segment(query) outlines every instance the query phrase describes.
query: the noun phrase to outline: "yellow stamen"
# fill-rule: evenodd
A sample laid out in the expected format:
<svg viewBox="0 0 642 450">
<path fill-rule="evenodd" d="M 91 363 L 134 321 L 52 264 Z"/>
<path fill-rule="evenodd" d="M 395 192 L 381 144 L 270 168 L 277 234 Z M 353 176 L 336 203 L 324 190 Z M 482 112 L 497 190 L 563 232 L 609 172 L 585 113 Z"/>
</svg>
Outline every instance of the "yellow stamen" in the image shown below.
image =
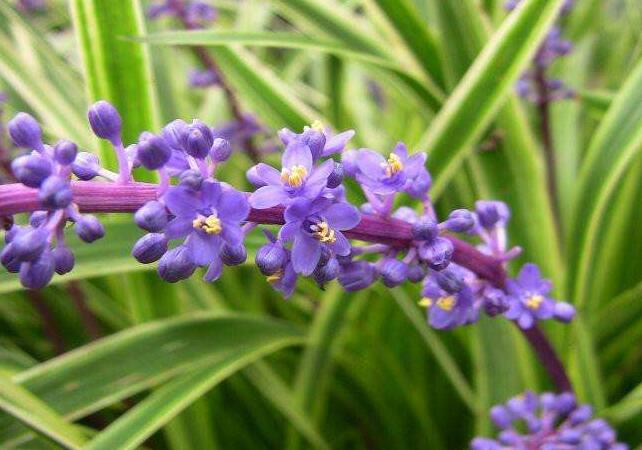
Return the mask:
<svg viewBox="0 0 642 450">
<path fill-rule="evenodd" d="M 221 222 L 219 218 L 213 215 L 211 215 L 204 219 L 200 218 L 194 219 L 192 223 L 194 229 L 199 229 L 206 232 L 208 234 L 218 235 L 222 230 Z"/>
<path fill-rule="evenodd" d="M 419 300 L 418 304 L 420 307 L 427 308 L 431 307 L 433 303 L 432 299 L 431 299 L 428 297 L 423 297 Z"/>
<path fill-rule="evenodd" d="M 395 153 L 391 153 L 387 161 L 386 168 L 386 177 L 390 177 L 396 174 L 401 171 L 404 167 L 399 156 Z"/>
<path fill-rule="evenodd" d="M 323 124 L 320 120 L 316 120 L 311 124 L 311 128 L 315 130 L 320 132 L 324 132 L 325 130 L 325 128 Z"/>
<path fill-rule="evenodd" d="M 456 299 L 455 297 L 451 295 L 451 296 L 442 297 L 437 300 L 436 305 L 443 310 L 448 312 L 450 311 L 455 307 L 456 303 Z"/>
<path fill-rule="evenodd" d="M 332 243 L 336 242 L 335 230 L 330 228 L 327 222 L 324 221 L 310 227 L 312 228 L 314 237 L 323 243 Z"/>
<path fill-rule="evenodd" d="M 303 166 L 297 165 L 290 168 L 292 169 L 283 168 L 281 174 L 281 178 L 282 182 L 290 186 L 294 187 L 298 187 L 302 185 L 306 178 L 308 174 L 307 169 Z"/>
<path fill-rule="evenodd" d="M 532 295 L 526 300 L 526 304 L 529 309 L 535 310 L 539 309 L 544 299 L 541 295 Z"/>
<path fill-rule="evenodd" d="M 277 282 L 283 278 L 284 272 L 281 268 L 278 271 L 273 274 L 266 277 L 267 282 L 271 284 Z"/>
</svg>

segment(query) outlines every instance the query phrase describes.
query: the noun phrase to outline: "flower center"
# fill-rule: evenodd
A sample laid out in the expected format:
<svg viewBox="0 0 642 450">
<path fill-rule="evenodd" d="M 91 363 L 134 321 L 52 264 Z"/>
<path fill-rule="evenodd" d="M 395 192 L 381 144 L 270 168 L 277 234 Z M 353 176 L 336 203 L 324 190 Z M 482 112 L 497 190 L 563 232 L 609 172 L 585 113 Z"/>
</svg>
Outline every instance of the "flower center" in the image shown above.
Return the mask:
<svg viewBox="0 0 642 450">
<path fill-rule="evenodd" d="M 532 295 L 527 298 L 526 302 L 526 306 L 530 309 L 535 310 L 539 309 L 544 299 L 541 295 Z"/>
<path fill-rule="evenodd" d="M 201 217 L 194 219 L 192 223 L 194 229 L 199 229 L 210 235 L 217 235 L 222 231 L 222 227 L 220 219 L 214 215 L 210 215 L 207 218 Z"/>
<path fill-rule="evenodd" d="M 323 243 L 332 243 L 336 242 L 335 230 L 332 229 L 327 222 L 323 221 L 319 221 L 321 222 L 310 224 L 309 228 L 313 236 L 318 240 Z"/>
<path fill-rule="evenodd" d="M 281 172 L 281 181 L 289 186 L 294 187 L 300 187 L 305 180 L 308 174 L 307 170 L 304 166 L 300 165 L 296 165 L 291 168 L 283 168 Z"/>
<path fill-rule="evenodd" d="M 455 306 L 456 304 L 456 300 L 454 296 L 451 295 L 449 296 L 442 297 L 437 300 L 436 305 L 441 309 L 448 312 L 452 310 Z"/>
<path fill-rule="evenodd" d="M 427 297 L 422 297 L 418 303 L 419 306 L 424 308 L 428 308 L 432 306 L 433 302 L 431 298 Z"/>
<path fill-rule="evenodd" d="M 283 278 L 284 272 L 283 268 L 278 270 L 278 271 L 266 277 L 267 282 L 271 284 L 275 283 L 279 281 Z"/>
<path fill-rule="evenodd" d="M 399 156 L 395 153 L 391 153 L 385 165 L 386 176 L 389 178 L 403 170 L 404 167 Z"/>
</svg>

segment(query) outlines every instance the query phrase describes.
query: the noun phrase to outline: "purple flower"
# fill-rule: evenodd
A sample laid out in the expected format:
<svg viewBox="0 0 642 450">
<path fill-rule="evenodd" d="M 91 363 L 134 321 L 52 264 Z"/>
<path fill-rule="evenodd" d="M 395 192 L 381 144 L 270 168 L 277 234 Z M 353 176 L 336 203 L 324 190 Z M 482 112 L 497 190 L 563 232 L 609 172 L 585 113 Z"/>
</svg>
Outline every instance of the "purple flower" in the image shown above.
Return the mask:
<svg viewBox="0 0 642 450">
<path fill-rule="evenodd" d="M 473 293 L 469 286 L 463 282 L 458 286 L 445 289 L 443 283 L 441 285 L 434 276 L 425 277 L 420 304 L 428 309 L 428 319 L 431 326 L 438 329 L 450 329 L 475 321 L 478 313 L 474 306 L 474 298 Z"/>
<path fill-rule="evenodd" d="M 536 320 L 549 319 L 554 316 L 555 308 L 555 301 L 548 296 L 552 288 L 551 282 L 542 278 L 538 267 L 533 264 L 525 264 L 516 279 L 507 281 L 506 289 L 508 294 L 509 309 L 504 315 L 511 320 L 516 321 L 521 328 L 527 329 L 533 326 Z"/>
<path fill-rule="evenodd" d="M 382 195 L 389 195 L 406 190 L 413 182 L 417 178 L 426 171 L 424 166 L 426 159 L 425 153 L 419 153 L 409 156 L 406 145 L 399 142 L 387 159 L 377 152 L 366 149 L 359 150 L 355 165 L 358 169 L 356 176 L 357 181 L 372 193 Z"/>
<path fill-rule="evenodd" d="M 314 168 L 312 154 L 308 146 L 296 141 L 286 148 L 282 158 L 282 168 L 280 172 L 271 166 L 261 163 L 255 166 L 255 173 L 259 180 L 266 184 L 253 193 L 248 200 L 253 208 L 263 209 L 279 205 L 287 205 L 297 198 L 304 198 L 313 200 L 320 196 L 327 185 L 327 181 L 334 168 L 334 162 L 329 160 Z"/>
<path fill-rule="evenodd" d="M 185 246 L 192 262 L 199 266 L 209 265 L 209 269 L 205 276 L 208 281 L 216 280 L 220 275 L 222 268 L 222 263 L 220 255 L 222 245 L 225 243 L 233 247 L 243 244 L 244 234 L 239 224 L 245 220 L 249 212 L 249 207 L 245 195 L 229 187 L 223 187 L 220 183 L 213 181 L 203 181 L 200 191 L 195 191 L 184 186 L 176 186 L 169 189 L 162 199 L 170 212 L 175 217 L 166 225 L 165 234 L 170 239 L 185 238 Z"/>
<path fill-rule="evenodd" d="M 525 449 L 562 450 L 570 449 L 601 450 L 625 450 L 629 447 L 617 441 L 616 433 L 604 419 L 592 419 L 592 408 L 587 405 L 577 405 L 573 394 L 568 392 L 559 394 L 547 393 L 537 395 L 532 392 L 527 392 L 511 399 L 506 404 L 494 406 L 491 410 L 491 419 L 501 431 L 496 439 L 477 437 L 471 443 L 471 450 L 510 450 Z"/>
<path fill-rule="evenodd" d="M 355 207 L 346 203 L 334 203 L 324 197 L 313 201 L 306 199 L 297 199 L 285 210 L 285 219 L 286 223 L 280 230 L 279 239 L 286 242 L 293 241 L 292 250 L 292 261 L 295 272 L 305 275 L 312 274 L 320 260 L 323 246 L 327 248 L 335 255 L 346 256 L 350 253 L 350 243 L 341 231 L 348 230 L 355 227 L 360 222 L 360 215 Z"/>
<path fill-rule="evenodd" d="M 334 154 L 343 152 L 348 142 L 356 133 L 352 130 L 348 130 L 335 135 L 333 134 L 319 122 L 314 122 L 311 127 L 305 127 L 302 133 L 298 134 L 286 128 L 279 131 L 279 136 L 284 145 L 288 146 L 295 142 L 303 143 L 309 147 L 314 161 Z"/>
</svg>

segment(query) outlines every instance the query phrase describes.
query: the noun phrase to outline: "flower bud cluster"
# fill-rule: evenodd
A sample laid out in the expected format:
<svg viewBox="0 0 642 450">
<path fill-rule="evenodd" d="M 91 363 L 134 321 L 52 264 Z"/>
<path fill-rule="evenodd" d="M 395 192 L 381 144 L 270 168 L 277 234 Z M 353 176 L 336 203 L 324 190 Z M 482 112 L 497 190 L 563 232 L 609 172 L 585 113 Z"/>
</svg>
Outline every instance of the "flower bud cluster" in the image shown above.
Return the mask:
<svg viewBox="0 0 642 450">
<path fill-rule="evenodd" d="M 617 442 L 616 432 L 605 420 L 593 417 L 592 408 L 588 405 L 578 405 L 573 394 L 568 392 L 559 394 L 545 393 L 538 395 L 532 392 L 527 392 L 511 399 L 506 404 L 493 407 L 490 412 L 491 419 L 501 431 L 496 439 L 476 438 L 471 443 L 471 450 L 515 450 L 526 449 L 559 450 L 583 449 L 600 450 L 627 450 L 629 446 Z"/>
</svg>

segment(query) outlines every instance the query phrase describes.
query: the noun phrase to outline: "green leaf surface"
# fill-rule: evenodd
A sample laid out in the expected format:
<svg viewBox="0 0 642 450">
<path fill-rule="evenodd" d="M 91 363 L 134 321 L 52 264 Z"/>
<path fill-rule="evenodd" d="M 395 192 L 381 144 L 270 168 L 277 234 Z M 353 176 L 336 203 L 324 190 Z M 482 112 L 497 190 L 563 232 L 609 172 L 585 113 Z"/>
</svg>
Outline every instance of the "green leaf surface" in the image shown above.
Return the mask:
<svg viewBox="0 0 642 450">
<path fill-rule="evenodd" d="M 204 367 L 222 363 L 233 358 L 242 358 L 290 345 L 302 343 L 303 338 L 299 331 L 291 325 L 273 320 L 230 314 L 202 314 L 148 323 L 131 328 L 63 355 L 12 377 L 13 382 L 27 389 L 44 401 L 59 414 L 71 420 L 83 417 L 142 391 L 162 384 L 175 377 L 191 373 Z M 0 417 L 0 442 L 18 442 L 24 435 L 24 429 L 7 417 Z"/>
<path fill-rule="evenodd" d="M 525 0 L 521 6 L 508 17 L 484 48 L 448 99 L 421 141 L 420 148 L 427 150 L 430 155 L 431 170 L 435 180 L 432 191 L 436 197 L 442 193 L 446 186 L 470 151 L 475 140 L 479 138 L 511 91 L 513 84 L 529 63 L 538 46 L 557 16 L 564 0 Z"/>
</svg>

